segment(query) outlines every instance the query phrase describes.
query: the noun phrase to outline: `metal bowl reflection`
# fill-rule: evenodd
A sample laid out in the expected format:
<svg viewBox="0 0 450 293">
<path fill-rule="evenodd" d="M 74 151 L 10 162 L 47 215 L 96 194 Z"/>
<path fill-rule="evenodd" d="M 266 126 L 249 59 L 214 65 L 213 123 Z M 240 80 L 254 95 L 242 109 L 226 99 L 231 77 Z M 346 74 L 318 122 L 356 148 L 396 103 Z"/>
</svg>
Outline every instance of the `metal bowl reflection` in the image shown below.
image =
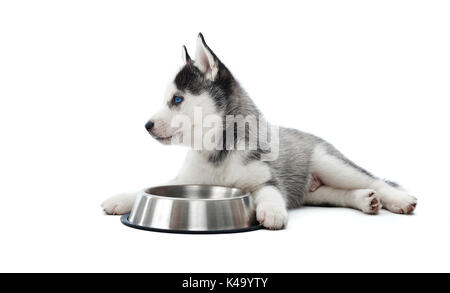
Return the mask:
<svg viewBox="0 0 450 293">
<path fill-rule="evenodd" d="M 255 209 L 250 194 L 240 189 L 220 186 L 206 185 L 172 185 L 152 187 L 143 191 L 137 198 L 130 214 L 122 216 L 122 222 L 129 226 L 141 229 L 165 232 L 192 233 L 217 233 L 238 232 L 254 230 L 260 227 L 256 220 Z"/>
</svg>

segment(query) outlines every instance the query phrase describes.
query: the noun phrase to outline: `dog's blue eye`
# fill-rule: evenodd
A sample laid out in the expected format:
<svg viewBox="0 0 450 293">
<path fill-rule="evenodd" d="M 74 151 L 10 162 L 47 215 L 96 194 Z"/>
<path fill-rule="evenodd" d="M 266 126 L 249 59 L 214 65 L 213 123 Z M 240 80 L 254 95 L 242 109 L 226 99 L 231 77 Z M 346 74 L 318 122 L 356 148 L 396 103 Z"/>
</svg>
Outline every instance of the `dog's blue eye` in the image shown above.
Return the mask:
<svg viewBox="0 0 450 293">
<path fill-rule="evenodd" d="M 173 99 L 173 103 L 175 104 L 179 104 L 183 102 L 183 97 L 179 96 L 174 96 Z"/>
</svg>

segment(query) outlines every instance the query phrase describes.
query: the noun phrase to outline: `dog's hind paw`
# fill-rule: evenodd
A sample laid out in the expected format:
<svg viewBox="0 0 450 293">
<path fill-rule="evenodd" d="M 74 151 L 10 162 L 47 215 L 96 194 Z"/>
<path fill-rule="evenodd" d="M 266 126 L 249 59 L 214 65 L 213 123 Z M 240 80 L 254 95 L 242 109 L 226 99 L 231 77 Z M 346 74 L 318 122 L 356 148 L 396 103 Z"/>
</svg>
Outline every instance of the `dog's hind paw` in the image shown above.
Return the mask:
<svg viewBox="0 0 450 293">
<path fill-rule="evenodd" d="M 128 193 L 129 194 L 120 194 L 109 198 L 102 203 L 101 206 L 106 214 L 113 215 L 120 215 L 125 214 L 130 212 L 136 198 L 136 194 L 132 194 Z"/>
<path fill-rule="evenodd" d="M 416 207 L 417 203 L 417 198 L 414 197 L 406 193 L 400 193 L 386 198 L 383 202 L 383 206 L 390 211 L 395 213 L 402 214 L 409 214 L 413 213 Z"/>
<path fill-rule="evenodd" d="M 378 195 L 374 190 L 368 189 L 359 189 L 353 191 L 355 195 L 357 202 L 356 201 L 357 208 L 364 212 L 364 213 L 371 214 L 377 214 L 379 210 L 382 206 L 381 201 Z"/>
<path fill-rule="evenodd" d="M 283 206 L 275 204 L 269 203 L 262 203 L 257 206 L 256 213 L 258 222 L 266 228 L 275 230 L 284 228 L 287 224 L 288 218 L 287 209 Z"/>
</svg>

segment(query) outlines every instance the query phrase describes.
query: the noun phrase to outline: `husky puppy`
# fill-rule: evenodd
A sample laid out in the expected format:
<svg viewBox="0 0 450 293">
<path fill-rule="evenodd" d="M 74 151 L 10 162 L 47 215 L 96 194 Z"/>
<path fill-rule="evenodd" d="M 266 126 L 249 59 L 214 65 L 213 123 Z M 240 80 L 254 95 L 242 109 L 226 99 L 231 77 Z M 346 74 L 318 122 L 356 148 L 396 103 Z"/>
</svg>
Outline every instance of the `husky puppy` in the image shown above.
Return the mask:
<svg viewBox="0 0 450 293">
<path fill-rule="evenodd" d="M 413 212 L 418 201 L 397 184 L 376 177 L 347 158 L 329 143 L 316 136 L 293 129 L 279 127 L 277 133 L 277 142 L 276 157 L 272 159 L 264 159 L 268 152 L 264 145 L 263 136 L 256 135 L 256 145 L 254 149 L 238 148 L 248 142 L 248 136 L 255 137 L 255 133 L 246 129 L 242 132 L 236 131 L 234 122 L 230 123 L 225 118 L 231 116 L 247 116 L 262 117 L 256 106 L 228 69 L 207 45 L 202 34 L 198 35 L 195 61 L 191 59 L 184 45 L 182 52 L 184 65 L 169 85 L 164 100 L 163 108 L 151 118 L 146 125 L 146 129 L 155 139 L 164 144 L 182 143 L 192 147 L 180 172 L 170 184 L 209 184 L 241 188 L 252 193 L 256 207 L 257 220 L 265 227 L 271 229 L 281 229 L 287 225 L 289 208 L 295 208 L 304 204 L 318 206 L 322 205 L 354 208 L 368 214 L 376 214 L 381 207 L 398 214 L 409 214 Z M 200 108 L 202 117 L 213 116 L 220 122 L 216 128 L 212 127 L 214 134 L 222 134 L 222 137 L 214 140 L 215 148 L 194 147 L 191 141 L 180 143 L 180 139 L 205 126 L 195 122 L 195 110 Z M 137 193 L 120 194 L 107 200 L 101 205 L 107 214 L 122 214 L 130 212 Z M 181 115 L 190 119 L 189 130 L 181 132 L 172 122 L 175 117 Z M 232 148 L 229 142 L 228 137 L 232 138 Z"/>
</svg>

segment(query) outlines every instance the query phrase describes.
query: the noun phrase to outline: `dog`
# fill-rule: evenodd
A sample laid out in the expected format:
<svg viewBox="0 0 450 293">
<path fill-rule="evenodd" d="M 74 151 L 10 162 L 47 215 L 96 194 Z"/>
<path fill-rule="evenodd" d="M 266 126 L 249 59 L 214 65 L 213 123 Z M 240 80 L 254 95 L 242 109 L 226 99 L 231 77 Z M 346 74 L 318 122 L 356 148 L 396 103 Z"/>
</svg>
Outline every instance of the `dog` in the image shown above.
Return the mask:
<svg viewBox="0 0 450 293">
<path fill-rule="evenodd" d="M 191 59 L 185 46 L 182 47 L 183 65 L 167 88 L 162 109 L 149 120 L 145 127 L 152 137 L 164 144 L 182 144 L 191 147 L 184 164 L 177 176 L 169 184 L 208 184 L 240 188 L 251 193 L 255 203 L 257 220 L 267 229 L 281 229 L 287 226 L 288 219 L 288 209 L 296 208 L 302 205 L 347 207 L 360 210 L 368 214 L 377 214 L 382 207 L 394 213 L 403 214 L 410 214 L 416 209 L 417 199 L 396 183 L 376 177 L 347 158 L 332 145 L 317 136 L 297 130 L 282 127 L 274 128 L 263 117 L 254 103 L 232 74 L 205 42 L 204 36 L 200 33 L 197 39 L 195 60 Z M 124 214 L 130 211 L 138 193 L 129 193 L 115 196 L 104 201 L 102 206 L 106 214 Z M 271 131 L 261 132 L 251 130 L 249 126 L 244 126 L 244 131 L 236 131 L 236 120 L 229 123 L 227 117 L 256 117 L 254 121 L 266 122 Z M 185 137 L 193 136 L 204 140 L 207 133 L 198 130 L 207 130 L 218 137 L 210 140 L 212 148 L 200 147 Z M 187 127 L 180 127 L 171 122 L 180 116 L 185 118 Z M 200 122 L 207 117 L 213 117 L 217 123 L 206 126 Z M 252 149 L 248 147 L 251 137 L 254 141 Z M 200 119 L 195 117 L 197 112 L 201 112 Z"/>
</svg>

